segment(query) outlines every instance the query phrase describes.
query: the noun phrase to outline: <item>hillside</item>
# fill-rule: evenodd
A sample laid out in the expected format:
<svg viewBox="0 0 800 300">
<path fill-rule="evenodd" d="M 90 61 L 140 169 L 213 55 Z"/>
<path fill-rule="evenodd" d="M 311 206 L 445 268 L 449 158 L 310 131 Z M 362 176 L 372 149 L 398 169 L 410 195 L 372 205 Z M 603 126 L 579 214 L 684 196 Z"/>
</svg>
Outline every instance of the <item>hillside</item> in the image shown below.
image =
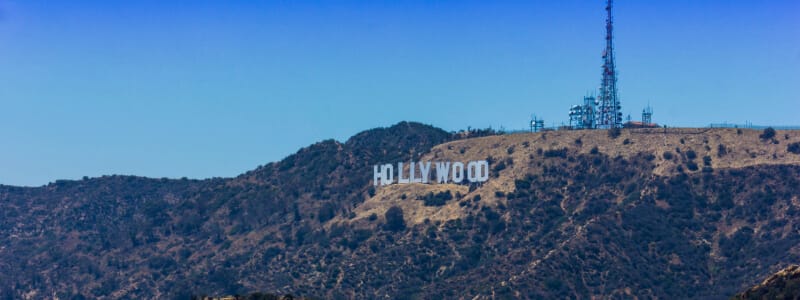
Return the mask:
<svg viewBox="0 0 800 300">
<path fill-rule="evenodd" d="M 800 298 L 800 266 L 796 265 L 792 265 L 770 276 L 758 285 L 754 286 L 732 298 L 735 300 L 779 299 L 784 300 L 796 299 Z"/>
<path fill-rule="evenodd" d="M 724 299 L 800 258 L 800 155 L 789 150 L 800 141 L 799 131 L 779 131 L 773 137 L 761 138 L 762 131 L 727 129 L 623 129 L 617 137 L 606 131 L 564 131 L 475 137 L 451 134 L 430 126 L 403 122 L 391 127 L 363 131 L 343 143 L 331 140 L 313 144 L 278 162 L 267 164 L 234 178 L 202 180 L 175 180 L 117 176 L 58 182 L 38 188 L 0 187 L 0 299 L 56 297 L 63 299 L 139 297 L 188 299 L 191 294 L 224 295 L 260 291 L 326 298 L 500 298 L 605 297 L 714 298 Z M 489 159 L 492 170 L 490 180 L 484 184 L 412 184 L 372 187 L 372 164 L 414 160 L 461 161 Z"/>
</svg>

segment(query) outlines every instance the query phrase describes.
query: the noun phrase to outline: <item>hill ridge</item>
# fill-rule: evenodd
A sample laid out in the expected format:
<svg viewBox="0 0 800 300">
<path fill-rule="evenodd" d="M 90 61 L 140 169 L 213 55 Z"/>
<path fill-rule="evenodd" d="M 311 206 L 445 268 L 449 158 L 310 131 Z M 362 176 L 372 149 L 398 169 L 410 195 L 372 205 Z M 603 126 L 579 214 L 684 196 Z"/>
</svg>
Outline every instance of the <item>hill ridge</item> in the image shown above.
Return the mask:
<svg viewBox="0 0 800 300">
<path fill-rule="evenodd" d="M 204 180 L 182 180 L 111 176 L 81 181 L 61 181 L 38 188 L 0 187 L 0 255 L 14 259 L 0 261 L 0 296 L 37 298 L 46 295 L 99 298 L 139 297 L 184 298 L 190 294 L 242 294 L 256 290 L 326 298 L 417 297 L 421 298 L 560 297 L 620 296 L 702 298 L 721 298 L 753 283 L 765 271 L 800 258 L 800 157 L 788 146 L 800 140 L 800 131 L 779 131 L 771 138 L 761 138 L 761 131 L 725 129 L 622 130 L 617 137 L 606 131 L 558 131 L 468 138 L 419 123 L 400 123 L 390 127 L 362 132 L 342 143 L 330 140 L 304 147 L 281 161 L 269 163 L 235 177 Z M 414 160 L 467 160 L 490 159 L 492 174 L 486 184 L 418 184 L 372 187 L 372 164 Z"/>
</svg>

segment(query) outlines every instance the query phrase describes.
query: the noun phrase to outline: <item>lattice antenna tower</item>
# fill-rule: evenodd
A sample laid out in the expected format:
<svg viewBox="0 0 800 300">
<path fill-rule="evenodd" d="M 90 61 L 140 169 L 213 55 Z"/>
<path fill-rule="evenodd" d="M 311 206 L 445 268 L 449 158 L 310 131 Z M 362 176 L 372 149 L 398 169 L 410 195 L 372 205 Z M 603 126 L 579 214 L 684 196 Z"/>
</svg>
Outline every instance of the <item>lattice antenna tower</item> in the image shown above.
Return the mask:
<svg viewBox="0 0 800 300">
<path fill-rule="evenodd" d="M 582 122 L 585 129 L 596 129 L 596 118 L 595 113 L 597 104 L 596 100 L 594 96 L 584 96 L 584 113 Z"/>
<path fill-rule="evenodd" d="M 603 53 L 603 73 L 598 102 L 597 124 L 598 128 L 619 128 L 622 124 L 622 116 L 620 103 L 616 84 L 617 78 L 614 55 L 613 36 L 612 0 L 607 0 L 606 12 L 607 10 L 606 28 L 607 32 L 606 37 L 606 47 Z"/>
<path fill-rule="evenodd" d="M 652 124 L 652 118 L 653 112 L 652 108 L 648 105 L 642 112 L 642 122 L 645 126 L 646 125 Z"/>
<path fill-rule="evenodd" d="M 544 127 L 544 120 L 537 118 L 534 114 L 530 122 L 531 132 L 537 132 L 541 131 Z"/>
</svg>

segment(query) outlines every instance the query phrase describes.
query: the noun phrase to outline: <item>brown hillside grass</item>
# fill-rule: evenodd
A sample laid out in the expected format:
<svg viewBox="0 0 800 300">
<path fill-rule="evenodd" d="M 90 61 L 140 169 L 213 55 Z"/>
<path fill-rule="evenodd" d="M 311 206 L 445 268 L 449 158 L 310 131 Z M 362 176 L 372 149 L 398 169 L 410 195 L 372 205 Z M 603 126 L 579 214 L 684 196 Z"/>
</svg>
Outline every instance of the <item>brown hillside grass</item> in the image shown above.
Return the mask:
<svg viewBox="0 0 800 300">
<path fill-rule="evenodd" d="M 800 130 L 779 130 L 773 139 L 764 140 L 759 137 L 762 130 L 735 129 L 679 128 L 659 129 L 623 129 L 620 136 L 612 139 L 605 130 L 555 131 L 492 136 L 454 141 L 436 146 L 428 153 L 421 156 L 422 161 L 465 161 L 493 158 L 492 168 L 501 161 L 505 162 L 514 161 L 494 177 L 470 193 L 468 186 L 451 184 L 412 184 L 377 187 L 375 196 L 368 199 L 355 209 L 356 217 L 353 221 L 365 219 L 375 212 L 381 219 L 388 208 L 395 205 L 403 209 L 406 222 L 410 225 L 431 221 L 445 221 L 463 217 L 468 209 L 459 205 L 459 201 L 468 201 L 480 194 L 483 205 L 496 205 L 505 201 L 494 194 L 498 191 L 506 193 L 514 191 L 514 181 L 527 175 L 541 172 L 536 162 L 547 158 L 540 154 L 545 151 L 567 148 L 571 155 L 575 153 L 590 153 L 595 146 L 598 151 L 612 157 L 629 158 L 640 153 L 654 155 L 654 175 L 672 175 L 680 172 L 691 173 L 702 172 L 705 156 L 710 158 L 710 167 L 714 169 L 737 168 L 767 164 L 789 164 L 800 165 L 800 155 L 787 152 L 787 144 L 800 141 Z M 463 200 L 455 199 L 440 207 L 426 207 L 417 197 L 446 190 L 463 195 Z M 698 166 L 697 170 L 690 170 L 687 166 L 690 160 Z M 690 150 L 695 152 L 695 159 L 689 159 L 687 154 Z M 667 152 L 672 154 L 672 159 L 664 159 Z M 726 150 L 720 154 L 720 144 Z M 404 193 L 407 199 L 401 199 Z"/>
</svg>

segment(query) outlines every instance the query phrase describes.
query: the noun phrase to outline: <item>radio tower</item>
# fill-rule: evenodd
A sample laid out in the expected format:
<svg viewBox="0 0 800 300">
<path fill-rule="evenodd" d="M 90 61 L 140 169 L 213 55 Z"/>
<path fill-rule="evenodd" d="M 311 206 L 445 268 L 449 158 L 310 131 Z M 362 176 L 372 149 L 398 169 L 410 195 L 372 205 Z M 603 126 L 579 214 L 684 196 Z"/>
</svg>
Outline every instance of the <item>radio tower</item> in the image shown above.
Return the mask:
<svg viewBox="0 0 800 300">
<path fill-rule="evenodd" d="M 614 56 L 613 37 L 612 0 L 608 0 L 606 8 L 607 12 L 606 29 L 607 29 L 606 40 L 606 47 L 603 53 L 603 61 L 604 59 L 602 81 L 598 98 L 598 112 L 597 127 L 606 129 L 622 127 L 622 119 L 621 108 L 616 85 L 617 80 Z"/>
</svg>

